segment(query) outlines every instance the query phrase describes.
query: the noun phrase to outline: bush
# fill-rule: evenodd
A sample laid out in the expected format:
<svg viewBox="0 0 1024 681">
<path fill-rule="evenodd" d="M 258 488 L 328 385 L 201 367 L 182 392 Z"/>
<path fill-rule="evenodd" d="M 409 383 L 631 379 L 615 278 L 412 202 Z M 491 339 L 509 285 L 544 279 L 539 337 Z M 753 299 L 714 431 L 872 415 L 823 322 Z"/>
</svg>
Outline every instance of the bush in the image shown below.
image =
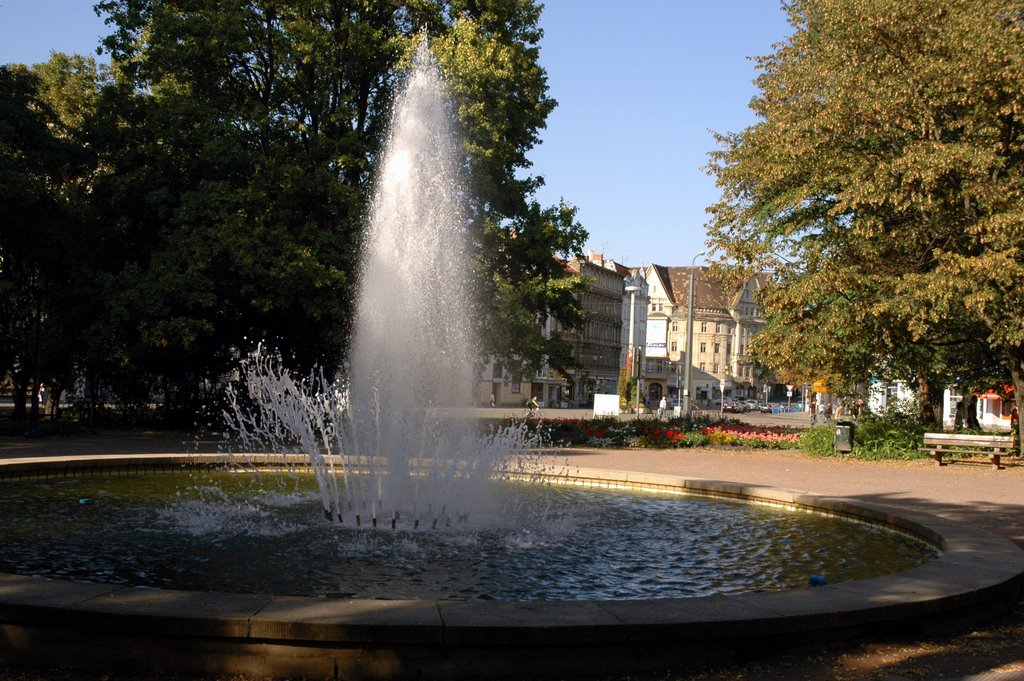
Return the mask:
<svg viewBox="0 0 1024 681">
<path fill-rule="evenodd" d="M 918 449 L 921 445 L 925 428 L 916 423 L 916 417 L 894 412 L 881 415 L 866 415 L 857 420 L 854 431 L 854 448 L 852 452 L 838 454 L 834 449 L 834 428 L 830 425 L 818 426 L 805 430 L 800 440 L 800 448 L 806 453 L 813 456 L 830 456 L 837 455 L 864 460 L 918 459 L 922 456 Z"/>
<path fill-rule="evenodd" d="M 855 446 L 852 454 L 858 458 L 867 459 L 919 459 L 923 454 L 917 449 L 922 445 L 925 428 L 916 422 L 916 417 L 894 416 L 879 417 L 869 416 L 858 421 L 855 432 Z"/>
<path fill-rule="evenodd" d="M 830 456 L 834 454 L 834 432 L 831 426 L 824 425 L 807 428 L 800 436 L 799 446 L 806 454 L 814 456 Z"/>
</svg>

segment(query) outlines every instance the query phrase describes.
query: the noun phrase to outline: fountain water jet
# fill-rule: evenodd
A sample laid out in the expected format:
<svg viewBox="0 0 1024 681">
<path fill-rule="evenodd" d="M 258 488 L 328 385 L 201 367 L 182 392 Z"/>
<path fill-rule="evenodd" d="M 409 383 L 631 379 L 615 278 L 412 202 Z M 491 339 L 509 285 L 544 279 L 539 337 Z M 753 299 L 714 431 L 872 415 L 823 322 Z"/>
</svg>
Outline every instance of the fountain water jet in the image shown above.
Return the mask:
<svg viewBox="0 0 1024 681">
<path fill-rule="evenodd" d="M 360 287 L 345 389 L 336 389 L 320 374 L 296 383 L 276 359 L 258 355 L 249 365 L 244 386 L 258 414 L 247 413 L 233 394 L 228 417 L 248 445 L 295 443 L 313 458 L 327 517 L 359 526 L 406 522 L 414 528 L 464 522 L 488 501 L 485 484 L 507 461 L 511 453 L 523 451 L 530 444 L 523 428 L 504 428 L 481 438 L 472 419 L 457 418 L 453 412 L 472 403 L 479 345 L 473 331 L 477 295 L 472 275 L 460 151 L 441 75 L 424 38 L 417 49 L 411 73 L 397 97 L 375 187 L 360 274 Z"/>
</svg>

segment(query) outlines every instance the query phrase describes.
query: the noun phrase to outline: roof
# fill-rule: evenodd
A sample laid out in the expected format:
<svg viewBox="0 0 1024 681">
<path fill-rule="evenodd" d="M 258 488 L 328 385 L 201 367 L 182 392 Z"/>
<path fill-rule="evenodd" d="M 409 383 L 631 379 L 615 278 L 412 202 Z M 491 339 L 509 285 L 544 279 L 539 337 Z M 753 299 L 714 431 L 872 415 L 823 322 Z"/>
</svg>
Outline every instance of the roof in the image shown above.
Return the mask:
<svg viewBox="0 0 1024 681">
<path fill-rule="evenodd" d="M 665 286 L 667 294 L 675 306 L 685 309 L 689 290 L 689 277 L 692 269 L 694 276 L 694 309 L 714 309 L 727 310 L 735 306 L 741 293 L 742 287 L 727 291 L 719 281 L 707 275 L 708 268 L 702 266 L 694 267 L 677 267 L 652 265 Z M 768 282 L 769 273 L 758 273 L 754 278 L 755 289 L 763 286 Z"/>
</svg>

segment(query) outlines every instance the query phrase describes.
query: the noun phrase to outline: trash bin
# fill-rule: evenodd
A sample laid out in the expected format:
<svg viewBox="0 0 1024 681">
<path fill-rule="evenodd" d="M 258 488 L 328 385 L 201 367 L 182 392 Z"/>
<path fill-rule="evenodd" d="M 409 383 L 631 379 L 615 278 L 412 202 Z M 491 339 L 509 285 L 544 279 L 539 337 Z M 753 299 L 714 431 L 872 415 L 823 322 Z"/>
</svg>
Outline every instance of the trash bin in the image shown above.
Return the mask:
<svg viewBox="0 0 1024 681">
<path fill-rule="evenodd" d="M 849 452 L 853 450 L 854 446 L 854 434 L 855 426 L 854 422 L 848 421 L 838 421 L 835 426 L 834 441 L 834 447 L 836 452 Z"/>
</svg>

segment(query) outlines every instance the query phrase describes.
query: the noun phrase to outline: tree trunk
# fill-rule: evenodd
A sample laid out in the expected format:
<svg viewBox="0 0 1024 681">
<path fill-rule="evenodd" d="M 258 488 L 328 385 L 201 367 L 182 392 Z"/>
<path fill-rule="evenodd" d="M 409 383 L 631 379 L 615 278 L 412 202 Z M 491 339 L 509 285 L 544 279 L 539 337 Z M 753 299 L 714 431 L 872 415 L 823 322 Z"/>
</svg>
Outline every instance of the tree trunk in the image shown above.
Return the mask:
<svg viewBox="0 0 1024 681">
<path fill-rule="evenodd" d="M 931 387 L 928 375 L 923 371 L 919 371 L 917 376 L 918 388 L 919 414 L 921 424 L 925 426 L 935 426 L 938 422 L 936 418 L 936 406 L 934 403 Z"/>
<path fill-rule="evenodd" d="M 971 394 L 967 402 L 968 406 L 966 409 L 966 424 L 969 429 L 980 430 L 980 423 L 977 417 L 977 409 L 978 399 L 976 395 Z"/>
<path fill-rule="evenodd" d="M 1024 407 L 1024 346 L 1006 350 L 1010 360 L 1009 365 L 1014 391 L 1013 399 L 1017 416 L 1015 424 L 1011 422 L 1011 429 L 1016 425 L 1015 442 L 1017 449 L 1017 454 L 1021 454 L 1021 448 L 1024 444 L 1024 422 L 1020 417 Z"/>
</svg>

